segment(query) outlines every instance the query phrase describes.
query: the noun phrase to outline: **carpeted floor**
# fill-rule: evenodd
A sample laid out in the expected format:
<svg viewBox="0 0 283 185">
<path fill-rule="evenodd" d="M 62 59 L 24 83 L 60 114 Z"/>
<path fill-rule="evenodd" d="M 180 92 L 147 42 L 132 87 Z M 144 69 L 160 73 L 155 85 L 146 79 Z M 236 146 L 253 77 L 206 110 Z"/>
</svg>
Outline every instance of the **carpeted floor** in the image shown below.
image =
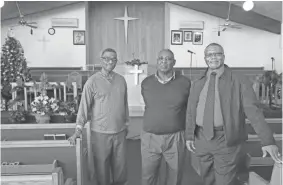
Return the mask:
<svg viewBox="0 0 283 185">
<path fill-rule="evenodd" d="M 127 155 L 128 163 L 128 173 L 129 185 L 140 185 L 141 183 L 141 157 L 140 144 L 140 140 L 128 140 L 128 153 L 127 151 L 128 157 Z M 187 152 L 183 173 L 183 178 L 182 185 L 202 185 L 200 177 L 197 174 L 192 168 L 190 164 L 189 157 L 189 152 Z M 166 185 L 165 178 L 165 162 L 163 161 L 161 166 L 160 168 L 160 172 L 161 172 L 159 185 Z"/>
</svg>

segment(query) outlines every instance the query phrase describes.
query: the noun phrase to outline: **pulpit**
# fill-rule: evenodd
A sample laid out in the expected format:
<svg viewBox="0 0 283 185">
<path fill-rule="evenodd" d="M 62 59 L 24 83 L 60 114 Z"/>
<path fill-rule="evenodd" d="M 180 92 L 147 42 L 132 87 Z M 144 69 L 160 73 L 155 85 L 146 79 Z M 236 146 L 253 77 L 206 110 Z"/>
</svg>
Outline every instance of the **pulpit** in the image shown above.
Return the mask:
<svg viewBox="0 0 283 185">
<path fill-rule="evenodd" d="M 127 84 L 128 92 L 128 98 L 129 108 L 130 110 L 135 109 L 135 110 L 141 108 L 139 109 L 144 110 L 142 109 L 144 106 L 144 102 L 141 93 L 141 83 L 147 76 L 147 64 L 141 65 L 142 66 L 134 65 L 135 66 L 129 65 L 124 64 L 122 65 L 117 65 L 114 71 L 122 75 L 125 79 Z"/>
<path fill-rule="evenodd" d="M 143 117 L 144 107 L 144 103 L 143 98 L 141 94 L 141 84 L 143 80 L 147 77 L 148 73 L 148 66 L 149 65 L 145 64 L 139 66 L 137 65 L 133 65 L 135 66 L 129 65 L 124 64 L 122 65 L 117 65 L 114 71 L 118 73 L 124 77 L 126 81 L 128 90 L 128 94 L 129 114 L 130 118 L 129 123 L 129 131 L 127 137 L 127 139 L 139 139 L 140 133 L 142 129 Z"/>
</svg>

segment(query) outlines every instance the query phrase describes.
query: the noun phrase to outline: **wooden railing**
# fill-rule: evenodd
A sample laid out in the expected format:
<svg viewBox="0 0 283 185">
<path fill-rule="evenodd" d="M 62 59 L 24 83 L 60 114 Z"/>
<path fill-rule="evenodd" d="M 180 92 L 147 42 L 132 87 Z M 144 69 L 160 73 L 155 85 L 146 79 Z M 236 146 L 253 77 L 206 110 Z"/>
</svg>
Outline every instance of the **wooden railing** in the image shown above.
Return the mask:
<svg viewBox="0 0 283 185">
<path fill-rule="evenodd" d="M 258 82 L 254 82 L 253 84 L 253 88 L 259 101 L 264 104 L 269 104 L 269 95 L 270 91 L 269 87 L 267 87 L 262 83 Z M 275 91 L 273 96 L 272 99 L 273 103 L 276 105 L 282 106 L 282 93 L 283 92 L 279 93 L 279 88 L 282 92 L 282 85 L 281 84 L 277 84 L 275 87 Z"/>
<path fill-rule="evenodd" d="M 66 82 L 59 82 L 60 87 L 56 86 L 58 85 L 58 82 L 49 82 L 47 83 L 51 85 L 51 88 L 49 89 L 53 89 L 54 94 L 54 98 L 57 99 L 62 100 L 62 88 L 63 90 L 63 100 L 66 101 L 67 99 L 67 91 Z M 25 110 L 28 110 L 28 103 L 29 105 L 28 98 L 28 92 L 33 93 L 34 93 L 35 98 L 36 96 L 38 91 L 36 87 L 34 87 L 34 83 L 32 82 L 28 82 L 24 83 L 24 102 Z M 78 91 L 77 90 L 77 86 L 76 82 L 72 82 L 73 96 L 75 99 L 77 96 Z M 17 93 L 15 90 L 12 94 L 12 100 L 15 100 Z M 12 89 L 18 85 L 15 83 L 11 83 Z M 17 109 L 17 105 L 13 105 L 13 110 L 15 110 Z M 37 85 L 41 83 L 40 82 L 36 82 Z M 57 88 L 59 91 L 58 95 L 57 93 Z M 30 100 L 32 101 L 32 99 L 30 96 Z"/>
</svg>

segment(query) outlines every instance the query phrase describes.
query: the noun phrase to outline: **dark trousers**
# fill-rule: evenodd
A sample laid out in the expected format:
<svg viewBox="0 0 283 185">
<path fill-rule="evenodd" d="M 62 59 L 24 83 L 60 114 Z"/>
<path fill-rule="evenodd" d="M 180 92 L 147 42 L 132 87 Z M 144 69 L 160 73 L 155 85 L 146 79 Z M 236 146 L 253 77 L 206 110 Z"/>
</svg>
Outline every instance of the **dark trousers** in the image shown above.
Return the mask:
<svg viewBox="0 0 283 185">
<path fill-rule="evenodd" d="M 95 178 L 98 184 L 99 185 L 109 185 L 112 183 L 116 185 L 127 185 L 127 175 L 126 152 L 126 131 L 123 131 L 116 134 L 105 134 L 96 132 L 92 132 L 91 139 L 92 147 L 94 158 L 94 163 L 96 176 Z M 111 182 L 111 177 L 112 175 L 112 182 Z M 111 176 L 110 175 L 111 172 Z"/>
<path fill-rule="evenodd" d="M 184 161 L 185 155 L 185 144 L 184 131 L 174 133 L 170 134 L 158 135 L 146 132 L 142 132 L 141 137 L 141 146 L 142 168 L 142 185 L 156 185 L 158 181 L 159 173 L 159 169 L 161 162 L 162 157 L 164 157 L 166 164 L 166 184 L 171 185 L 180 185 L 182 180 L 183 168 Z"/>
<path fill-rule="evenodd" d="M 229 147 L 226 146 L 225 137 L 224 131 L 222 127 L 215 128 L 214 133 L 214 138 L 211 140 L 207 140 L 204 136 L 202 127 L 197 126 L 196 131 L 196 137 L 195 141 L 196 155 L 199 159 L 200 165 L 200 170 L 201 176 L 205 185 L 238 185 L 237 177 L 239 168 L 239 163 L 240 165 L 243 158 L 243 145 L 241 144 L 235 146 Z"/>
</svg>

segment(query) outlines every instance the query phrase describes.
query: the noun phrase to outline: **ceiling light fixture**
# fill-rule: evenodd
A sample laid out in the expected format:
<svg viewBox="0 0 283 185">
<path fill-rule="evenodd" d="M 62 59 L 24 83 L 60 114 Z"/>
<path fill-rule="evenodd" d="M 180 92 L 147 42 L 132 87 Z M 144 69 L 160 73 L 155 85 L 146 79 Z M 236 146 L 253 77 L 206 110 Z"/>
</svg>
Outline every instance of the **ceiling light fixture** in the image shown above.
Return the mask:
<svg viewBox="0 0 283 185">
<path fill-rule="evenodd" d="M 249 11 L 253 9 L 254 5 L 254 2 L 252 0 L 248 0 L 243 3 L 243 8 L 245 11 Z"/>
</svg>

